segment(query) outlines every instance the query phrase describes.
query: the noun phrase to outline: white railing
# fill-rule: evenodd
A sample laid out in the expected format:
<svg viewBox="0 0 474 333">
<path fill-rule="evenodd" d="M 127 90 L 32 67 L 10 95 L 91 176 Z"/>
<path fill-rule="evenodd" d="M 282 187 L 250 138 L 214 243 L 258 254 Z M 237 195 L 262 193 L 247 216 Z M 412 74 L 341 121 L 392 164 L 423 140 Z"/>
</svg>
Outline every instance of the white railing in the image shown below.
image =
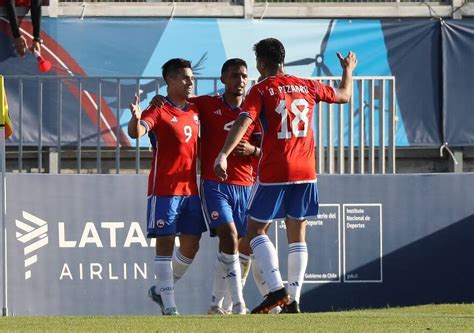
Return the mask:
<svg viewBox="0 0 474 333">
<path fill-rule="evenodd" d="M 10 99 L 10 111 L 15 129 L 14 139 L 8 144 L 7 161 L 9 170 L 17 172 L 84 173 L 104 173 L 145 172 L 150 164 L 143 161 L 150 158 L 148 139 L 131 140 L 126 134 L 128 106 L 135 94 L 140 95 L 142 107 L 146 107 L 153 96 L 159 92 L 164 83 L 163 79 L 158 77 L 98 77 L 6 76 L 6 83 L 15 100 Z M 353 97 L 350 103 L 343 105 L 319 103 L 315 108 L 314 125 L 318 170 L 320 174 L 383 174 L 396 172 L 395 155 L 396 105 L 394 77 L 354 77 Z M 195 89 L 197 94 L 210 94 L 223 93 L 220 78 L 212 77 L 201 77 L 196 79 Z M 340 79 L 332 76 L 316 78 L 325 84 L 337 87 Z"/>
</svg>

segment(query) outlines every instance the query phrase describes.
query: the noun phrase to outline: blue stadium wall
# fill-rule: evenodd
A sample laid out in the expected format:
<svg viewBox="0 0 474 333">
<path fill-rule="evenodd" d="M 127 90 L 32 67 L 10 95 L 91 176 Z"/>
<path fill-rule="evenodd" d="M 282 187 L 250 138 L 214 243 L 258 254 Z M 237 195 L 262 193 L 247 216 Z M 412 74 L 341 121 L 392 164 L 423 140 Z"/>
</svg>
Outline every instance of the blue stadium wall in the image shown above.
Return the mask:
<svg viewBox="0 0 474 333">
<path fill-rule="evenodd" d="M 162 64 L 171 57 L 189 58 L 195 66 L 196 77 L 219 77 L 221 64 L 228 58 L 239 57 L 248 61 L 251 77 L 258 78 L 252 46 L 258 40 L 271 36 L 282 40 L 287 50 L 287 72 L 301 76 L 339 76 L 342 72 L 335 52 L 347 53 L 350 49 L 357 53 L 359 61 L 355 76 L 395 76 L 398 112 L 396 146 L 438 146 L 447 141 L 452 146 L 470 146 L 474 145 L 472 106 L 474 102 L 474 42 L 474 19 L 438 21 L 424 19 L 420 20 L 275 20 L 207 19 L 138 19 L 134 18 L 112 19 L 44 18 L 42 27 L 45 44 L 43 55 L 53 63 L 53 70 L 46 75 L 71 77 L 76 75 L 91 76 L 160 76 Z M 7 75 L 7 89 L 11 110 L 18 110 L 18 84 L 9 75 L 39 75 L 35 59 L 31 55 L 23 59 L 15 57 L 8 25 L 5 19 L 0 19 L 0 75 Z M 50 111 L 43 114 L 43 145 L 53 144 L 48 139 L 56 136 L 57 112 L 56 98 L 57 88 L 44 83 L 47 96 L 43 100 L 43 109 Z M 25 84 L 24 124 L 26 133 L 37 132 L 37 89 Z M 64 129 L 64 135 L 75 131 L 73 124 L 77 121 L 77 87 L 67 86 L 64 103 L 64 119 L 71 119 Z M 123 100 L 118 115 L 111 111 L 109 116 L 124 129 L 129 119 L 128 100 Z M 142 100 L 145 106 L 155 94 L 154 87 L 144 86 Z M 92 128 L 95 117 L 89 120 L 83 112 L 84 133 L 95 133 Z M 213 83 L 199 85 L 198 94 L 206 94 L 214 92 Z M 104 99 L 114 111 L 113 91 L 109 97 L 104 90 Z M 21 28 L 31 32 L 31 23 L 25 18 Z M 15 128 L 19 121 L 17 112 L 11 112 Z M 31 134 L 26 134 L 22 142 L 28 144 Z M 19 138 L 15 135 L 10 143 L 15 144 Z M 92 146 L 98 141 L 92 138 Z M 356 86 L 355 97 L 359 93 Z"/>
<path fill-rule="evenodd" d="M 474 291 L 472 287 L 474 242 L 474 174 L 320 176 L 318 183 L 321 200 L 320 215 L 309 222 L 307 236 L 309 259 L 301 301 L 303 311 L 318 311 L 441 303 L 474 302 Z M 158 314 L 159 308 L 147 298 L 147 290 L 154 282 L 153 266 L 154 246 L 145 236 L 145 198 L 147 177 L 134 175 L 53 175 L 7 174 L 7 247 L 8 259 L 7 286 L 9 315 L 114 314 Z M 202 236 L 200 251 L 186 275 L 176 285 L 177 304 L 182 314 L 205 314 L 209 303 L 217 244 L 207 233 Z M 271 227 L 270 235 L 277 247 L 283 279 L 287 276 L 287 247 L 284 225 L 280 222 Z M 257 305 L 261 299 L 250 275 L 244 291 L 249 308 Z"/>
</svg>

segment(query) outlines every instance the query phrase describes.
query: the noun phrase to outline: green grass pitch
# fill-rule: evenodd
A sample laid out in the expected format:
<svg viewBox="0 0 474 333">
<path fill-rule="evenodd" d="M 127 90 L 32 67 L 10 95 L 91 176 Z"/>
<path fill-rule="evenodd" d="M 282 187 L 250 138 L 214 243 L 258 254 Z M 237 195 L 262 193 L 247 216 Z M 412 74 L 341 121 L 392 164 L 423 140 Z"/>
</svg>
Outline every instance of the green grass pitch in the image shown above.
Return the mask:
<svg viewBox="0 0 474 333">
<path fill-rule="evenodd" d="M 168 332 L 297 332 L 420 332 L 424 331 L 447 332 L 474 332 L 474 304 L 455 304 L 453 305 L 426 305 L 413 307 L 393 308 L 370 310 L 358 310 L 339 312 L 309 313 L 290 315 L 206 316 L 181 316 L 173 317 L 151 316 L 59 316 L 37 317 L 28 316 L 10 317 L 4 317 L 0 319 L 0 332 Z"/>
</svg>

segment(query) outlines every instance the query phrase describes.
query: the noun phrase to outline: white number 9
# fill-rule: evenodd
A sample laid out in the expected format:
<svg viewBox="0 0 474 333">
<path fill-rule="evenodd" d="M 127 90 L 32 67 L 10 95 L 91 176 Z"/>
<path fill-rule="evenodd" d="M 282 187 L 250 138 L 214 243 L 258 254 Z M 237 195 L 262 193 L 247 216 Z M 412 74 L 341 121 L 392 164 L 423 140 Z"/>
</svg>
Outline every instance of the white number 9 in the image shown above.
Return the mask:
<svg viewBox="0 0 474 333">
<path fill-rule="evenodd" d="M 184 129 L 184 133 L 186 136 L 185 142 L 189 142 L 191 140 L 192 136 L 192 127 L 190 126 L 184 126 L 183 131 Z"/>
</svg>

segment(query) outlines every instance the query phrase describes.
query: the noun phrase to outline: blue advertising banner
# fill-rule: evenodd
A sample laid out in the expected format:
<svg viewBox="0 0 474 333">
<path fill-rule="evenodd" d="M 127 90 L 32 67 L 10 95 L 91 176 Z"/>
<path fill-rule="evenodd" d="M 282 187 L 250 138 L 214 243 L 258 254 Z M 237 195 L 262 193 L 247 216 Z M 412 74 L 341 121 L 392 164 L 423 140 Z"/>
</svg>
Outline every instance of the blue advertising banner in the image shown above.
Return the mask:
<svg viewBox="0 0 474 333">
<path fill-rule="evenodd" d="M 474 128 L 474 40 L 474 20 L 449 20 L 442 25 L 443 61 L 443 127 L 444 141 L 453 146 L 472 146 L 473 142 Z"/>
<path fill-rule="evenodd" d="M 474 242 L 474 173 L 473 174 L 320 176 L 318 183 L 321 201 L 320 215 L 308 221 L 307 238 L 309 258 L 301 300 L 302 311 L 315 311 L 441 303 L 474 302 L 474 291 L 472 287 Z M 147 290 L 155 281 L 153 264 L 154 242 L 145 236 L 146 195 L 146 176 L 130 175 L 45 175 L 7 174 L 8 312 L 15 315 L 130 314 L 159 314 L 159 309 L 147 296 Z M 218 242 L 206 233 L 202 236 L 199 253 L 183 278 L 176 283 L 176 301 L 181 314 L 206 314 L 209 303 Z M 277 249 L 282 275 L 286 280 L 288 250 L 284 223 L 279 221 L 271 227 L 269 234 Z M 245 298 L 249 309 L 260 303 L 261 297 L 250 276 L 244 289 Z"/>
</svg>

